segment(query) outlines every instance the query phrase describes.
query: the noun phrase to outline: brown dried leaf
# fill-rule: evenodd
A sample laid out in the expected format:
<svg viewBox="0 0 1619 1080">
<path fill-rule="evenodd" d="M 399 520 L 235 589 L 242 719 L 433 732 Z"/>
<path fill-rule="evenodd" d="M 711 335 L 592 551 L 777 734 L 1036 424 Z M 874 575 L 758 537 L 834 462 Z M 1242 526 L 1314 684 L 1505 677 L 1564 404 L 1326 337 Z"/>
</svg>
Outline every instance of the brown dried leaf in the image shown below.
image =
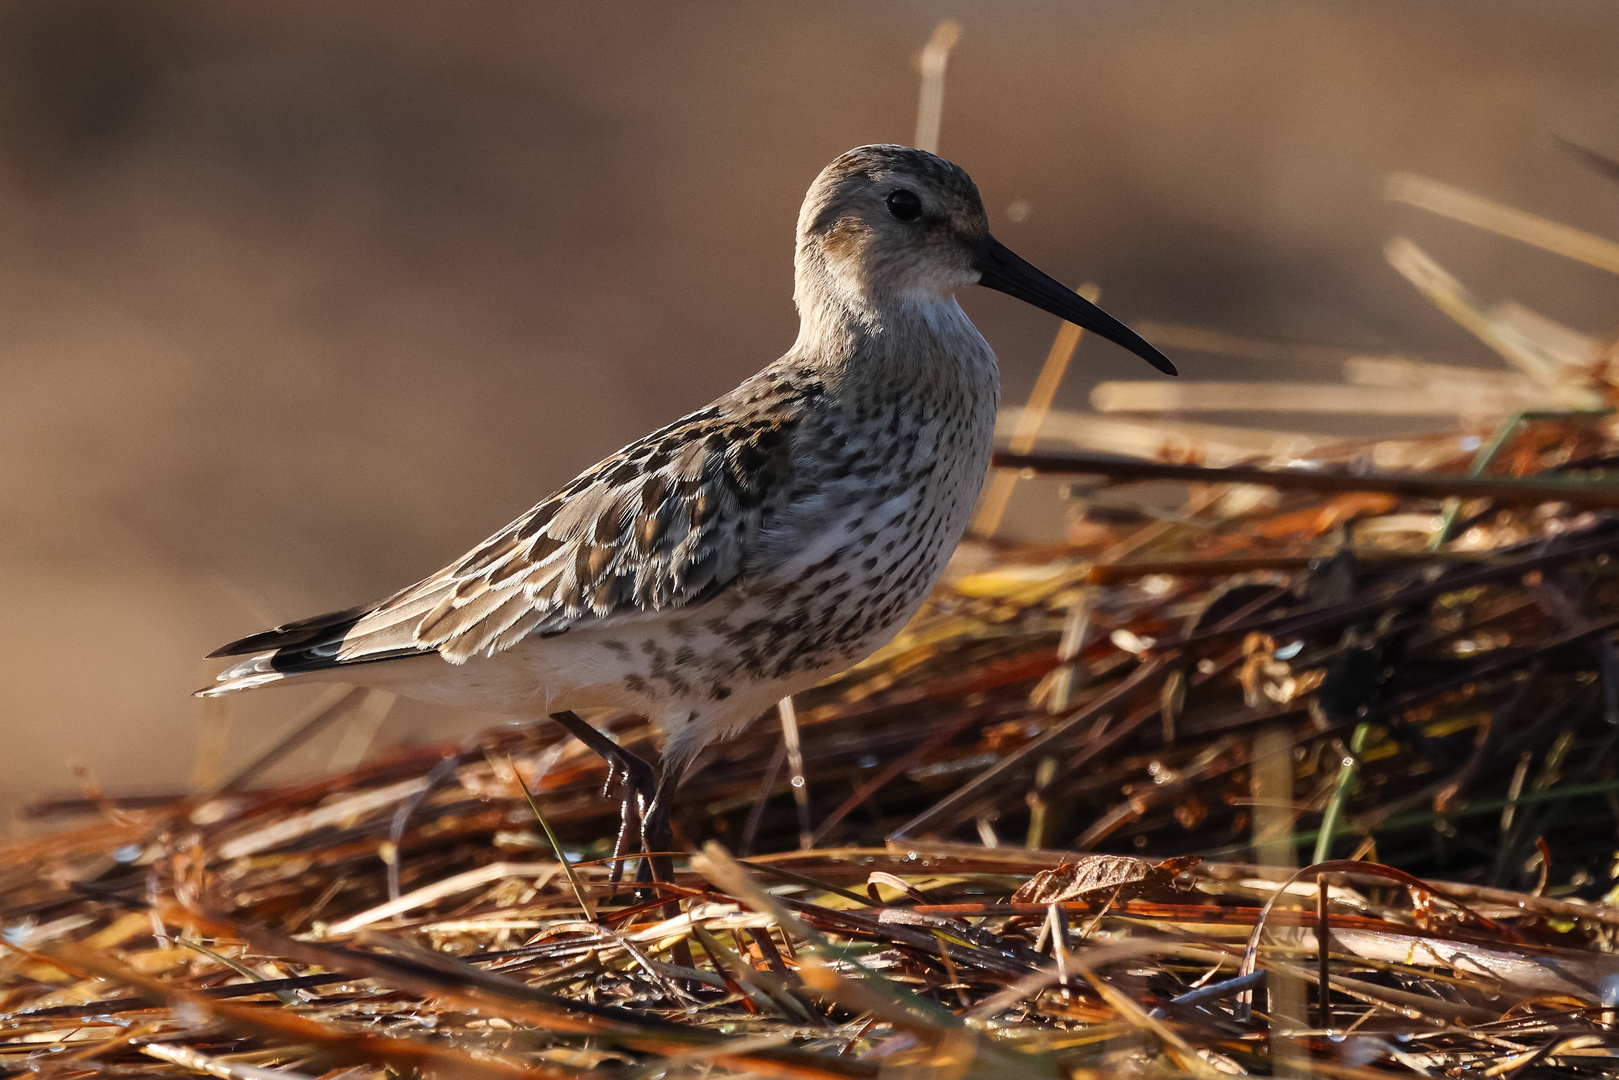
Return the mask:
<svg viewBox="0 0 1619 1080">
<path fill-rule="evenodd" d="M 1072 901 L 1097 891 L 1126 887 L 1132 892 L 1151 887 L 1171 887 L 1176 876 L 1198 860 L 1172 859 L 1157 863 L 1125 856 L 1099 854 L 1082 856 L 1075 861 L 1038 873 L 1015 892 L 1012 903 L 1045 904 Z"/>
</svg>

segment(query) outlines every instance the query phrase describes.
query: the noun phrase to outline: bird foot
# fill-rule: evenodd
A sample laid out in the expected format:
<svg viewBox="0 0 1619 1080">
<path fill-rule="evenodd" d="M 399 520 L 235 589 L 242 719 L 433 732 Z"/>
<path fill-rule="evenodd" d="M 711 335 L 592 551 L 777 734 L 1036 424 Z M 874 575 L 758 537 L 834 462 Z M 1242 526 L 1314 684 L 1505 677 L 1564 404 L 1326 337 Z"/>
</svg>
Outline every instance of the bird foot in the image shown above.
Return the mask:
<svg viewBox="0 0 1619 1080">
<path fill-rule="evenodd" d="M 631 838 L 640 836 L 643 852 L 667 851 L 672 843 L 666 812 L 658 808 L 665 805 L 655 768 L 641 757 L 622 747 L 571 711 L 552 714 L 553 719 L 607 762 L 609 769 L 602 795 L 608 797 L 616 780 L 620 785 L 620 827 L 615 841 L 613 866 L 610 879 L 614 888 L 621 880 Z M 668 879 L 672 872 L 670 861 L 666 857 L 660 860 L 643 859 L 636 880 Z M 661 861 L 662 867 L 649 865 Z"/>
</svg>

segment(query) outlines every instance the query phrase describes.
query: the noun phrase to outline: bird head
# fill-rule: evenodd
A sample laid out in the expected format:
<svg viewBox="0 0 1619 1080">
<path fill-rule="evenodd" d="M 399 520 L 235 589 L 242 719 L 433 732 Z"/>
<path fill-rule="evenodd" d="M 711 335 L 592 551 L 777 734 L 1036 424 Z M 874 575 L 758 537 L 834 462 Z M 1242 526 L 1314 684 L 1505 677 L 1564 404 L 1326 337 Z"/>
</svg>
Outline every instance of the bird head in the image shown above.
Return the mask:
<svg viewBox="0 0 1619 1080">
<path fill-rule="evenodd" d="M 867 145 L 847 152 L 826 167 L 811 186 L 799 216 L 797 252 L 800 306 L 804 307 L 808 293 L 828 290 L 867 310 L 880 311 L 899 304 L 936 302 L 974 283 L 1006 293 L 1114 341 L 1168 374 L 1177 374 L 1172 362 L 1128 327 L 1013 253 L 991 235 L 978 188 L 963 169 L 932 153 L 896 145 Z"/>
</svg>

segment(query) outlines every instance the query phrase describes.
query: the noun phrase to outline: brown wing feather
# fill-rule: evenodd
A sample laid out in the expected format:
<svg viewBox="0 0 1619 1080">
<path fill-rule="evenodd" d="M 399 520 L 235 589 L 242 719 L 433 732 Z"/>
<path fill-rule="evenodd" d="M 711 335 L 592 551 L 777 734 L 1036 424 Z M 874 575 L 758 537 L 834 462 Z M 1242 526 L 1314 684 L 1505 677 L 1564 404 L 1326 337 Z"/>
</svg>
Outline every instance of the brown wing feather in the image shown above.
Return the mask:
<svg viewBox="0 0 1619 1080">
<path fill-rule="evenodd" d="M 505 650 L 532 633 L 549 634 L 618 615 L 678 607 L 713 594 L 744 574 L 749 543 L 768 516 L 791 496 L 789 440 L 798 423 L 803 402 L 824 391 L 814 378 L 768 369 L 720 401 L 646 437 L 601 462 L 442 571 L 372 607 L 341 613 L 322 631 L 321 620 L 309 620 L 238 642 L 276 651 L 269 665 L 287 673 L 434 651 L 455 663 Z"/>
</svg>

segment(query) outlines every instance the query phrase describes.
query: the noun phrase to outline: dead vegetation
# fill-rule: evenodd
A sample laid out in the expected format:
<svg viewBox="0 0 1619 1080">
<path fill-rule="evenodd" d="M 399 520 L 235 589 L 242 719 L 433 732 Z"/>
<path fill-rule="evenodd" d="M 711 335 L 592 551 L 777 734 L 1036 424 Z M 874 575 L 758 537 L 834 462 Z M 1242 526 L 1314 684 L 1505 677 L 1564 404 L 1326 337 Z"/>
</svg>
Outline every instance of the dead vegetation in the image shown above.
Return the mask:
<svg viewBox="0 0 1619 1080">
<path fill-rule="evenodd" d="M 205 1074 L 238 1080 L 379 1076 L 1034 1076 L 1267 1074 L 1516 1076 L 1618 1074 L 1619 909 L 1608 904 L 1619 840 L 1619 542 L 1614 347 L 1510 304 L 1487 306 L 1407 240 L 1390 243 L 1390 262 L 1511 366 L 1502 373 L 1305 349 L 1303 362 L 1343 364 L 1343 386 L 1108 384 L 1096 391 L 1097 418 L 1046 412 L 1078 335 L 1060 337 L 1034 409 L 1008 417 L 1006 467 L 1079 475 L 1065 541 L 1042 548 L 974 540 L 922 616 L 881 655 L 796 701 L 796 746 L 768 724 L 711 756 L 681 792 L 675 831 L 692 849 L 649 900 L 608 883 L 614 804 L 600 797 L 604 766 L 552 726 L 495 728 L 467 744 L 396 752 L 297 785 L 251 786 L 291 737 L 203 793 L 130 802 L 96 792 L 40 808 L 41 814 L 89 813 L 88 823 L 6 847 L 0 867 L 0 1069 L 59 1077 Z M 1389 196 L 1616 270 L 1615 245 L 1409 175 L 1392 180 Z M 1443 433 L 1362 442 L 1153 416 L 1221 404 L 1254 410 L 1449 417 Z M 1153 328 L 1162 344 L 1287 357 L 1290 347 L 1181 327 Z M 290 730 L 346 719 L 374 732 L 384 706 L 341 690 Z M 653 737 L 634 716 L 595 718 L 627 746 Z M 998 520 L 1015 473 L 989 501 Z"/>
</svg>

